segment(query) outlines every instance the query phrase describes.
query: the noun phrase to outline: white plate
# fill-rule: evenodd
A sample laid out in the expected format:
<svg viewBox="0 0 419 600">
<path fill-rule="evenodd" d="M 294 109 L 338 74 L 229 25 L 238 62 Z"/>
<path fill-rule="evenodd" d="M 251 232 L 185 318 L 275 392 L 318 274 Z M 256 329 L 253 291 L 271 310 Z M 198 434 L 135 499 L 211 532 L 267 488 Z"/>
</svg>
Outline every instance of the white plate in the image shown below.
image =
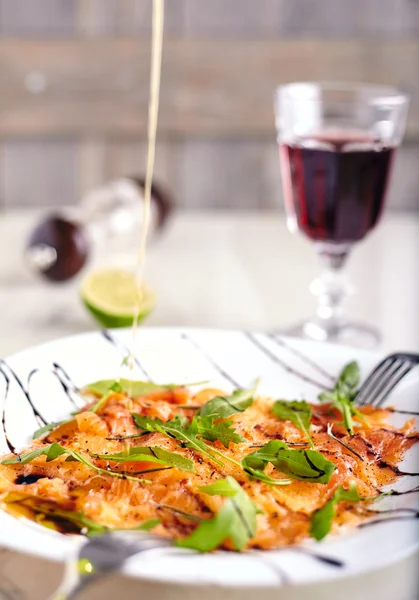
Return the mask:
<svg viewBox="0 0 419 600">
<path fill-rule="evenodd" d="M 321 386 L 305 381 L 286 370 L 281 362 L 301 372 L 310 380 L 327 383 L 322 374 L 297 354 L 302 353 L 335 376 L 345 363 L 355 359 L 360 363 L 362 374 L 366 375 L 379 359 L 377 355 L 352 349 L 289 339 L 285 346 L 262 334 L 249 335 L 239 331 L 223 331 L 196 329 L 150 329 L 139 330 L 136 344 L 137 366 L 135 375 L 138 379 L 148 377 L 158 382 L 193 382 L 211 379 L 211 384 L 229 390 L 235 385 L 246 386 L 257 377 L 261 378 L 260 392 L 278 398 L 315 400 Z M 282 583 L 296 584 L 330 580 L 383 567 L 413 553 L 419 545 L 419 519 L 406 519 L 346 532 L 320 543 L 308 542 L 303 547 L 314 555 L 292 549 L 244 555 L 220 552 L 209 555 L 198 555 L 155 552 L 130 559 L 123 568 L 125 572 L 140 578 L 172 582 L 234 586 L 276 586 Z M 99 332 L 84 334 L 52 342 L 14 355 L 3 363 L 3 371 L 9 375 L 10 385 L 5 411 L 8 436 L 18 449 L 26 445 L 38 424 L 22 390 L 7 368 L 12 367 L 26 387 L 28 376 L 34 368 L 41 369 L 31 378 L 30 395 L 34 406 L 47 421 L 55 421 L 64 417 L 74 408 L 59 382 L 51 373 L 54 363 L 62 366 L 78 387 L 97 379 L 117 377 L 120 373 L 120 363 L 131 341 L 131 333 L 128 329 L 109 332 L 109 339 Z M 82 538 L 62 535 L 25 520 L 0 512 L 0 545 L 62 562 L 84 542 Z M 419 373 L 417 368 L 400 383 L 388 402 L 406 410 L 418 410 Z M 380 508 L 418 508 L 419 493 L 383 499 Z M 419 482 L 417 477 L 405 477 L 397 483 L 397 489 L 404 490 L 416 487 Z M 410 450 L 403 463 L 403 471 L 415 471 L 415 450 Z M 342 562 L 340 567 L 318 560 L 315 554 Z M 0 382 L 0 410 L 4 407 L 5 380 Z M 1 433 L 0 454 L 8 451 L 5 439 Z M 404 415 L 398 415 L 394 421 L 400 424 Z"/>
</svg>

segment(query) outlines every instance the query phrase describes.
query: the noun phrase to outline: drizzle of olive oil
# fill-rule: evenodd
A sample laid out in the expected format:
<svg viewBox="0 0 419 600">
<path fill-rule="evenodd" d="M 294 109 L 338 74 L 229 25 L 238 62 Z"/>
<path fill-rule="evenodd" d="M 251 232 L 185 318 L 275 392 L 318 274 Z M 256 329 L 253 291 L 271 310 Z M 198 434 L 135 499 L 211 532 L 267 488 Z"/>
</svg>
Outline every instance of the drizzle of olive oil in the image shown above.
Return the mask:
<svg viewBox="0 0 419 600">
<path fill-rule="evenodd" d="M 161 71 L 164 19 L 164 0 L 153 0 L 152 31 L 151 66 L 150 77 L 150 88 L 148 114 L 148 140 L 146 170 L 142 218 L 139 249 L 136 268 L 136 280 L 137 292 L 136 305 L 132 329 L 133 336 L 132 347 L 128 362 L 129 368 L 134 369 L 134 348 L 139 319 L 141 301 L 144 293 L 143 280 L 147 241 L 150 220 L 151 198 L 151 191 L 155 158 L 156 135 L 157 129 L 159 102 Z"/>
</svg>

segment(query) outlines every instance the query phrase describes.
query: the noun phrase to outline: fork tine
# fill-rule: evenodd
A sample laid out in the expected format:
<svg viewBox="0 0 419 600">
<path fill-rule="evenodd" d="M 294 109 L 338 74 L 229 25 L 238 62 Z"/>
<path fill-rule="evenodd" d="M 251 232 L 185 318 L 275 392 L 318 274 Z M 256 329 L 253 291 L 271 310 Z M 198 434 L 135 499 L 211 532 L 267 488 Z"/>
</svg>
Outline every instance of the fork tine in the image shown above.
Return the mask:
<svg viewBox="0 0 419 600">
<path fill-rule="evenodd" d="M 354 403 L 360 406 L 364 405 L 368 396 L 373 389 L 375 384 L 379 381 L 381 377 L 386 371 L 394 362 L 397 359 L 392 355 L 382 360 L 372 372 L 364 383 L 361 387 L 355 399 L 354 398 Z"/>
<path fill-rule="evenodd" d="M 403 377 L 408 374 L 415 365 L 410 362 L 405 362 L 396 372 L 393 377 L 384 388 L 382 388 L 381 394 L 376 396 L 375 400 L 371 402 L 376 408 L 379 408 L 383 403 L 386 398 Z"/>
<path fill-rule="evenodd" d="M 375 380 L 374 384 L 368 392 L 363 399 L 363 405 L 367 404 L 374 405 L 376 400 L 379 396 L 381 392 L 388 384 L 393 377 L 404 364 L 403 360 L 396 359 L 388 366 L 386 370 L 382 372 L 381 377 Z"/>
</svg>

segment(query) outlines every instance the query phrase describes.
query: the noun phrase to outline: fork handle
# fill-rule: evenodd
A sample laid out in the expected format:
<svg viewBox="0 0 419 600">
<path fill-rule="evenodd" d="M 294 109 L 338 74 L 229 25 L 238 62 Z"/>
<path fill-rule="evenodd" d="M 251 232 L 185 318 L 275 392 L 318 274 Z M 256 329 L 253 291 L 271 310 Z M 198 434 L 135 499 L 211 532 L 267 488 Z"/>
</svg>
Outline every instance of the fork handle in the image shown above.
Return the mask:
<svg viewBox="0 0 419 600">
<path fill-rule="evenodd" d="M 101 575 L 97 573 L 85 574 L 81 577 L 78 571 L 78 560 L 69 560 L 66 564 L 63 578 L 58 588 L 49 596 L 47 600 L 74 600 L 84 588 L 98 578 Z"/>
</svg>

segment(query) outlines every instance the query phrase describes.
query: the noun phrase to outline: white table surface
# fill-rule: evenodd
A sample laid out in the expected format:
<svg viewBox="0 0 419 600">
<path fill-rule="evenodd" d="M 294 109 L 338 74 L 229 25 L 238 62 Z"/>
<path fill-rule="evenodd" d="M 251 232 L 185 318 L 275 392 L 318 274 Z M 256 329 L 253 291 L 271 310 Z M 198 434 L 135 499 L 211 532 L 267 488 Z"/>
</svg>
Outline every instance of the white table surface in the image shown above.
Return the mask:
<svg viewBox="0 0 419 600">
<path fill-rule="evenodd" d="M 307 287 L 320 270 L 312 245 L 300 236 L 288 234 L 283 216 L 277 213 L 198 212 L 176 215 L 163 235 L 150 249 L 147 260 L 146 277 L 157 291 L 159 300 L 157 309 L 146 323 L 150 325 L 185 325 L 230 328 L 247 328 L 263 330 L 283 327 L 311 314 L 316 304 Z M 348 264 L 348 274 L 357 291 L 348 301 L 348 309 L 353 317 L 377 325 L 383 333 L 382 351 L 400 349 L 419 350 L 419 213 L 388 213 L 377 229 L 354 250 Z M 78 299 L 78 280 L 65 284 L 50 285 L 36 278 L 24 267 L 23 252 L 29 231 L 39 217 L 38 213 L 26 211 L 1 214 L 0 222 L 0 356 L 5 356 L 31 345 L 97 327 Z"/>
<path fill-rule="evenodd" d="M 200 213 L 176 214 L 163 236 L 150 249 L 146 271 L 148 280 L 158 292 L 158 307 L 147 323 L 151 325 L 184 325 L 265 330 L 283 327 L 310 314 L 315 306 L 307 285 L 319 271 L 313 247 L 302 238 L 288 234 L 283 216 L 277 213 Z M 399 349 L 419 351 L 419 214 L 387 214 L 379 228 L 355 249 L 348 266 L 348 275 L 358 291 L 347 304 L 352 316 L 377 325 L 383 333 L 382 352 Z M 25 211 L 1 214 L 0 221 L 0 356 L 5 357 L 28 346 L 96 327 L 78 298 L 78 280 L 62 285 L 50 285 L 35 278 L 24 266 L 23 251 L 28 234 L 40 213 Z M 264 594 L 283 600 L 365 599 L 375 597 L 387 600 L 413 600 L 417 598 L 418 582 L 412 575 L 417 567 L 417 557 L 412 557 L 402 563 L 380 572 L 334 584 L 312 586 L 308 589 L 289 589 Z M 0 551 L 0 600 L 42 600 L 52 591 L 62 572 L 62 566 L 9 552 Z M 141 598 L 177 600 L 201 596 L 213 597 L 214 590 L 205 592 L 183 587 L 171 588 L 125 580 L 123 584 L 124 598 Z M 83 594 L 80 598 L 111 598 L 121 596 L 121 581 L 116 575 L 105 584 Z M 250 599 L 259 595 L 248 592 L 216 591 L 224 600 Z"/>
</svg>

